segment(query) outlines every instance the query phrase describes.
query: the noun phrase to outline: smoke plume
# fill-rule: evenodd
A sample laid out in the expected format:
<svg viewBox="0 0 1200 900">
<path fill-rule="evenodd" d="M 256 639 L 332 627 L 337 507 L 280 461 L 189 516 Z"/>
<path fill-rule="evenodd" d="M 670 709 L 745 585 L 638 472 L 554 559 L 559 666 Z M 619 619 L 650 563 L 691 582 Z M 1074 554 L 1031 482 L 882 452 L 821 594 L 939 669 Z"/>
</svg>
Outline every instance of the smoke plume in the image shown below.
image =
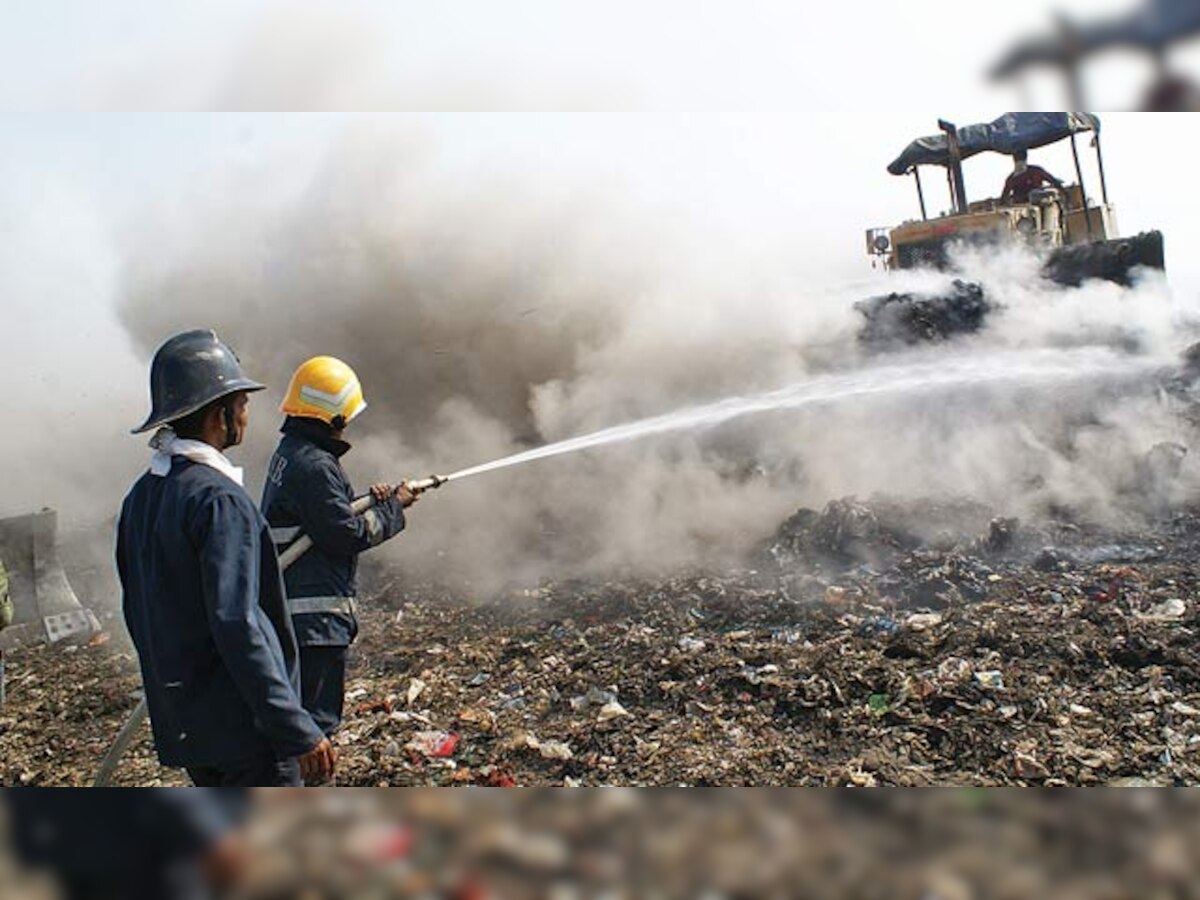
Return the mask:
<svg viewBox="0 0 1200 900">
<path fill-rule="evenodd" d="M 294 177 L 256 171 L 200 187 L 185 208 L 162 209 L 129 241 L 121 284 L 120 318 L 147 357 L 166 336 L 185 327 L 214 327 L 239 353 L 249 373 L 272 387 L 254 399 L 250 440 L 238 453 L 255 492 L 275 440 L 276 408 L 292 369 L 312 354 L 335 354 L 354 365 L 364 384 L 370 409 L 346 434 L 357 448 L 344 460 L 357 484 L 451 471 L 535 446 L 685 406 L 780 387 L 816 374 L 878 364 L 857 344 L 853 302 L 871 292 L 945 286 L 943 275 L 905 275 L 836 291 L 807 284 L 799 260 L 762 267 L 763 255 L 676 222 L 666 229 L 613 181 L 542 182 L 537 176 L 448 167 L 437 145 L 412 135 L 361 127 L 348 132 L 314 170 Z M 769 413 L 698 432 L 683 432 L 577 453 L 471 478 L 424 497 L 411 511 L 409 530 L 380 553 L 416 576 L 471 582 L 481 590 L 549 575 L 641 571 L 734 560 L 800 504 L 817 505 L 846 494 L 966 494 L 1018 516 L 1061 507 L 1111 522 L 1137 513 L 1138 462 L 1155 443 L 1188 438 L 1160 392 L 1074 383 L 1054 388 L 1001 384 L 961 391 L 913 392 Z M 1016 251 L 961 260 L 1001 307 L 980 334 L 889 358 L 888 363 L 1062 348 L 1097 347 L 1166 363 L 1186 344 L 1181 317 L 1162 281 L 1152 276 L 1132 291 L 1101 283 L 1064 291 L 1039 279 L 1036 261 Z"/>
</svg>

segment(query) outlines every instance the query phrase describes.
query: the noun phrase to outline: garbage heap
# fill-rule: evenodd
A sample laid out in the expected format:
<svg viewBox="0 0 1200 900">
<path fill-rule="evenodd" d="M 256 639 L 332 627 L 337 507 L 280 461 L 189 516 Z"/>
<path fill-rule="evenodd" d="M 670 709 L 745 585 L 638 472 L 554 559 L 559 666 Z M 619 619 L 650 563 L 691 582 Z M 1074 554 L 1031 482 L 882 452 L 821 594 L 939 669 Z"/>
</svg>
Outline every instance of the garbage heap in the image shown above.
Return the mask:
<svg viewBox="0 0 1200 900">
<path fill-rule="evenodd" d="M 1068 521 L 1029 523 L 997 517 L 971 501 L 842 498 L 819 510 L 800 510 L 769 535 L 742 569 L 584 582 L 550 581 L 488 596 L 431 585 L 406 584 L 395 572 L 379 572 L 361 607 L 361 633 L 351 663 L 338 783 L 344 785 L 992 785 L 1193 784 L 1200 780 L 1200 663 L 1197 654 L 1200 511 L 1182 509 L 1130 534 Z M 111 642 L 23 647 L 9 655 L 9 699 L 0 710 L 0 777 L 4 784 L 84 784 L 138 697 L 137 661 L 118 634 Z M 147 729 L 118 773 L 118 784 L 180 783 L 154 762 Z"/>
</svg>

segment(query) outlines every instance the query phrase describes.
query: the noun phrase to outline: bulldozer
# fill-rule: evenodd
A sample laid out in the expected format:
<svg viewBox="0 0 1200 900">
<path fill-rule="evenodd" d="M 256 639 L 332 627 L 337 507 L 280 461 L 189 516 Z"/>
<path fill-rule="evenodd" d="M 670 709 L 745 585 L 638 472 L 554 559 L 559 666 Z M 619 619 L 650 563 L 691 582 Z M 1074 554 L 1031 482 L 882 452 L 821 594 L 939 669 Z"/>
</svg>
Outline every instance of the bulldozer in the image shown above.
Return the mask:
<svg viewBox="0 0 1200 900">
<path fill-rule="evenodd" d="M 0 519 L 0 579 L 5 583 L 0 591 L 9 597 L 11 626 L 4 630 L 0 646 L 38 642 L 55 643 L 66 640 L 85 640 L 101 628 L 95 613 L 80 602 L 59 559 L 56 546 L 57 513 L 49 508 L 38 512 Z"/>
<path fill-rule="evenodd" d="M 1163 235 L 1155 230 L 1129 238 L 1119 237 L 1114 209 L 1109 199 L 1100 139 L 1100 117 L 1086 112 L 1011 112 L 991 122 L 963 127 L 939 119 L 939 133 L 912 141 L 887 168 L 892 175 L 914 177 L 921 217 L 890 228 L 869 228 L 866 233 L 867 252 L 874 262 L 889 270 L 953 269 L 955 248 L 963 246 L 1000 246 L 1020 243 L 1043 256 L 1043 274 L 1058 285 L 1077 286 L 1094 277 L 1129 286 L 1141 269 L 1165 269 Z M 897 293 L 861 301 L 855 306 L 868 320 L 860 338 L 866 343 L 896 342 L 911 343 L 978 329 L 994 306 L 981 286 L 957 280 L 949 295 L 921 296 Z M 1016 155 L 1065 140 L 1070 140 L 1077 182 L 1033 190 L 1018 203 L 997 198 L 968 199 L 962 162 L 983 152 Z M 929 167 L 944 168 L 950 196 L 950 210 L 936 216 L 928 215 L 921 169 Z M 1099 197 L 1089 194 L 1080 162 L 1078 135 L 1091 133 L 1099 175 Z"/>
</svg>

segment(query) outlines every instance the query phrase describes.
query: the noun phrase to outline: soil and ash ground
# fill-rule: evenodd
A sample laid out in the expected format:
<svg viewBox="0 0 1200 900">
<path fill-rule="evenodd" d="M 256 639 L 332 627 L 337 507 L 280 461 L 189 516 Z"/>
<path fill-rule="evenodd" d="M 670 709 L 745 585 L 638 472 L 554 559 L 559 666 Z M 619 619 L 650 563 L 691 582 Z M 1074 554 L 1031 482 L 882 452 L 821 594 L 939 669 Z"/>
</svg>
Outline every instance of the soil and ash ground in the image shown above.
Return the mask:
<svg viewBox="0 0 1200 900">
<path fill-rule="evenodd" d="M 1200 779 L 1200 707 L 1196 556 L 1200 549 L 1200 511 L 1180 510 L 1128 535 L 1066 523 L 1021 524 L 968 502 L 846 499 L 819 510 L 800 510 L 767 539 L 742 570 L 584 583 L 555 582 L 488 598 L 404 582 L 394 573 L 376 573 L 361 610 L 361 633 L 353 653 L 338 780 L 341 785 L 817 785 L 1196 784 Z M 32 646 L 6 654 L 8 699 L 0 713 L 0 777 L 6 785 L 85 784 L 136 701 L 139 683 L 135 659 L 112 612 L 105 619 L 113 638 L 82 647 Z M 175 784 L 184 778 L 156 764 L 146 729 L 120 768 L 116 784 Z"/>
</svg>

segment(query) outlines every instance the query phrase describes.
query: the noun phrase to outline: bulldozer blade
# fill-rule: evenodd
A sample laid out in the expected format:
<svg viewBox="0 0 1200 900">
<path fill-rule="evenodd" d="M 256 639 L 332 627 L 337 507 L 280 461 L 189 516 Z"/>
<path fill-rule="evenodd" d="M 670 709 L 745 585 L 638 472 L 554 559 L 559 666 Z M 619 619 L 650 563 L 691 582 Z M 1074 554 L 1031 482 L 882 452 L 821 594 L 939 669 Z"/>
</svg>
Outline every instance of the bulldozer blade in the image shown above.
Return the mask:
<svg viewBox="0 0 1200 900">
<path fill-rule="evenodd" d="M 80 603 L 59 560 L 56 547 L 57 515 L 51 508 L 36 513 L 0 519 L 0 559 L 8 573 L 10 593 L 14 607 L 13 630 L 41 631 L 44 639 L 51 643 L 77 636 L 88 636 L 99 630 L 100 626 L 94 614 Z"/>
</svg>

